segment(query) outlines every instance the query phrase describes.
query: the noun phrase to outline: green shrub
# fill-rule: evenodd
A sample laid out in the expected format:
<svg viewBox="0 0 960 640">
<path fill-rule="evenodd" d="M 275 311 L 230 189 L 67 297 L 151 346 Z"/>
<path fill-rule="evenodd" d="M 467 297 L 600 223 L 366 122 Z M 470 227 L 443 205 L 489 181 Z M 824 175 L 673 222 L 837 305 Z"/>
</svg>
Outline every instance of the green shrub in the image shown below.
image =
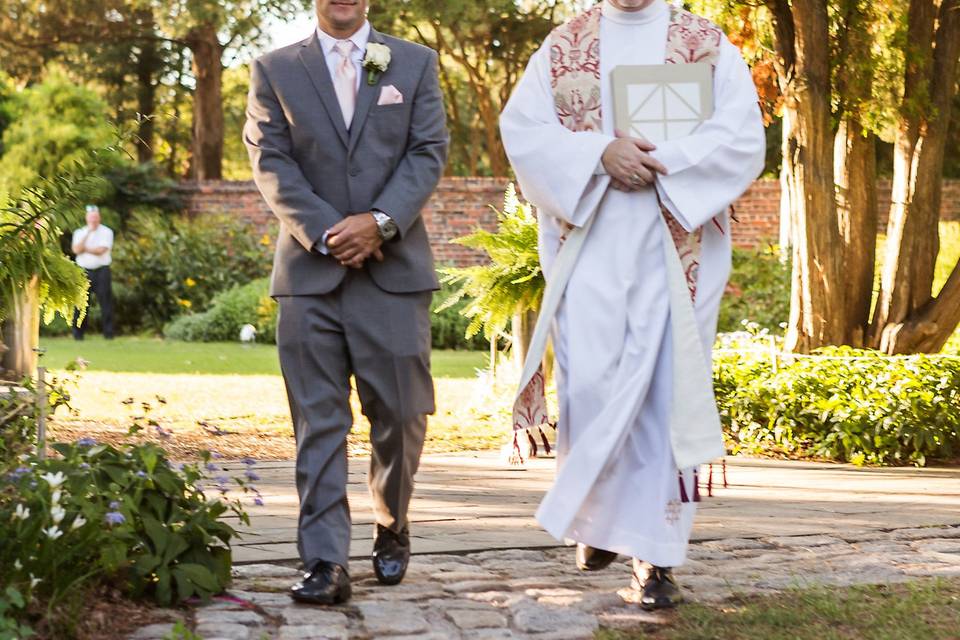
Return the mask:
<svg viewBox="0 0 960 640">
<path fill-rule="evenodd" d="M 733 252 L 731 277 L 726 292 L 721 303 L 718 326 L 720 333 L 740 330 L 743 321 L 749 320 L 771 331 L 778 331 L 781 325 L 789 320 L 791 273 L 790 264 L 781 262 L 778 247 L 768 246 L 762 249 L 748 250 L 735 248 Z"/>
<path fill-rule="evenodd" d="M 229 581 L 231 562 L 230 543 L 237 533 L 223 518 L 232 514 L 247 522 L 248 518 L 239 501 L 207 495 L 227 491 L 228 477 L 216 477 L 216 486 L 206 487 L 206 471 L 217 469 L 206 453 L 200 462 L 174 466 L 162 448 L 154 444 L 111 446 L 82 440 L 75 444 L 56 443 L 52 446 L 58 455 L 42 461 L 32 456 L 0 481 L 0 520 L 6 533 L 0 540 L 0 593 L 12 589 L 22 595 L 27 605 L 12 615 L 21 622 L 45 625 L 51 637 L 71 637 L 86 594 L 98 584 L 108 582 L 135 597 L 148 596 L 165 606 L 197 596 L 204 600 L 224 589 Z M 245 479 L 236 480 L 247 488 Z"/>
<path fill-rule="evenodd" d="M 269 295 L 269 279 L 263 278 L 244 285 L 238 285 L 216 296 L 207 310 L 202 313 L 186 314 L 175 319 L 164 328 L 164 336 L 171 339 L 202 342 L 225 341 L 238 341 L 241 327 L 249 323 L 257 328 L 257 342 L 275 343 L 277 304 Z"/>
<path fill-rule="evenodd" d="M 224 519 L 233 515 L 246 524 L 249 519 L 238 498 L 226 498 L 230 483 L 256 496 L 256 503 L 262 503 L 259 492 L 249 482 L 258 479 L 249 459 L 243 477 L 230 479 L 205 451 L 197 462 L 173 465 L 164 449 L 154 443 L 107 445 L 85 438 L 72 444 L 53 443 L 51 456 L 40 459 L 29 445 L 35 436 L 35 415 L 28 410 L 16 421 L 9 421 L 12 399 L 1 402 L 5 418 L 0 428 L 4 441 L 20 439 L 17 446 L 0 449 L 0 601 L 0 637 L 26 637 L 24 629 L 31 627 L 44 637 L 71 638 L 78 634 L 80 615 L 89 595 L 105 583 L 134 597 L 147 596 L 165 606 L 197 596 L 204 600 L 226 588 L 230 576 L 231 542 L 237 533 Z M 65 404 L 67 395 L 54 380 L 51 407 Z M 154 421 L 145 421 L 163 439 L 171 435 Z M 131 435 L 145 428 L 135 423 Z"/>
<path fill-rule="evenodd" d="M 165 326 L 164 333 L 165 338 L 188 341 L 238 341 L 241 327 L 247 323 L 257 328 L 257 342 L 275 344 L 277 313 L 277 304 L 269 295 L 269 279 L 263 278 L 244 285 L 235 287 L 217 296 L 204 313 L 190 313 L 182 315 Z M 484 350 L 490 346 L 483 336 L 464 337 L 470 320 L 460 313 L 467 302 L 462 302 L 436 311 L 454 290 L 449 284 L 444 287 L 434 295 L 431 307 L 432 345 L 434 349 L 453 349 Z"/>
<path fill-rule="evenodd" d="M 170 217 L 149 209 L 140 209 L 132 217 L 127 233 L 117 239 L 114 252 L 114 288 L 116 313 L 119 324 L 127 331 L 160 331 L 167 322 L 185 311 L 207 309 L 216 295 L 238 284 L 244 284 L 268 274 L 270 267 L 270 245 L 253 232 L 249 224 L 228 216 L 209 215 L 196 218 Z"/>
<path fill-rule="evenodd" d="M 924 464 L 930 458 L 949 458 L 960 452 L 960 360 L 930 356 L 890 357 L 875 352 L 841 347 L 818 350 L 815 357 L 783 358 L 775 365 L 770 355 L 717 352 L 714 359 L 715 390 L 725 429 L 733 453 L 768 454 L 796 457 L 812 457 L 863 464 Z"/>
</svg>

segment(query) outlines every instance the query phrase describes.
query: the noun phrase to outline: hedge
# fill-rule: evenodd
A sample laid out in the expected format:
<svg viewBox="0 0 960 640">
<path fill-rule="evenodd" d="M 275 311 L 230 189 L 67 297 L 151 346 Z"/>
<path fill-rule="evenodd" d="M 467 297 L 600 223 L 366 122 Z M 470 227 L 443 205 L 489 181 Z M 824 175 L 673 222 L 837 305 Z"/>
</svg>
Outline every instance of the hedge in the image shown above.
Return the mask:
<svg viewBox="0 0 960 640">
<path fill-rule="evenodd" d="M 767 354 L 746 354 L 734 351 L 719 351 L 714 356 L 714 375 L 718 404 L 730 448 L 736 453 L 822 458 L 859 464 L 925 464 L 929 458 L 949 459 L 960 454 L 960 358 L 945 356 L 890 357 L 877 352 L 839 347 L 819 350 L 813 356 L 781 357 L 775 361 Z"/>
</svg>

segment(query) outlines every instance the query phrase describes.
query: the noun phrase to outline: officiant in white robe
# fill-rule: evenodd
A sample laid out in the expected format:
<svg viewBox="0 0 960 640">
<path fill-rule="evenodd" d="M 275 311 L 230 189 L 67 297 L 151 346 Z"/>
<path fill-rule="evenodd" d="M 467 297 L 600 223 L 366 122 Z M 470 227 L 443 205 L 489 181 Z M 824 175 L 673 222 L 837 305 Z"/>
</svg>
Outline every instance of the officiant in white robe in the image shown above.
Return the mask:
<svg viewBox="0 0 960 640">
<path fill-rule="evenodd" d="M 523 194 L 538 209 L 540 253 L 547 280 L 565 234 L 592 221 L 553 323 L 560 408 L 557 440 L 559 477 L 536 514 L 539 521 L 555 538 L 575 541 L 586 547 L 629 556 L 659 568 L 683 564 L 695 513 L 695 466 L 678 470 L 670 427 L 671 402 L 683 400 L 684 380 L 673 381 L 674 340 L 661 202 L 686 232 L 701 232 L 699 268 L 693 272 L 695 337 L 707 359 L 715 337 L 719 307 L 732 264 L 729 208 L 759 174 L 764 164 L 765 138 L 756 90 L 749 70 L 736 47 L 719 32 L 713 74 L 714 113 L 690 135 L 658 144 L 648 155 L 646 167 L 662 167 L 650 182 L 613 177 L 602 159 L 616 139 L 611 73 L 616 66 L 664 64 L 670 24 L 684 17 L 662 0 L 606 0 L 586 19 L 599 19 L 599 70 L 602 128 L 575 131 L 561 123 L 555 93 L 556 32 L 535 54 L 500 118 L 503 141 Z M 702 463 L 723 452 L 718 428 L 715 444 L 689 458 Z"/>
</svg>

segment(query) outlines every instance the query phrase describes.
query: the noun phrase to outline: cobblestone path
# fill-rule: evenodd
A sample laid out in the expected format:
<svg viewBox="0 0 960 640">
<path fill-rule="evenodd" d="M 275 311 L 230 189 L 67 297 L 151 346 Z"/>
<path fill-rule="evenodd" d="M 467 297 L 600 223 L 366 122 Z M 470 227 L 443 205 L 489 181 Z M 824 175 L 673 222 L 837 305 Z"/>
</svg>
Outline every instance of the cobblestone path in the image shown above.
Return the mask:
<svg viewBox="0 0 960 640">
<path fill-rule="evenodd" d="M 355 595 L 350 604 L 330 609 L 293 604 L 286 591 L 299 575 L 294 567 L 277 564 L 238 565 L 231 594 L 236 601 L 221 600 L 193 610 L 169 612 L 170 622 L 146 627 L 129 637 L 133 640 L 159 640 L 169 634 L 178 618 L 204 640 L 345 640 L 379 638 L 428 640 L 526 638 L 545 640 L 589 639 L 600 628 L 627 628 L 664 621 L 662 615 L 643 612 L 634 602 L 636 594 L 628 588 L 630 571 L 627 559 L 601 572 L 584 574 L 575 569 L 572 548 L 502 549 L 463 554 L 437 554 L 414 556 L 407 579 L 398 587 L 379 586 L 366 559 L 350 563 Z M 889 583 L 931 576 L 960 576 L 960 526 L 940 525 L 886 530 L 854 530 L 827 535 L 792 535 L 718 539 L 692 543 L 689 562 L 676 573 L 690 600 L 717 603 L 738 595 L 770 594 L 793 586 Z"/>
</svg>

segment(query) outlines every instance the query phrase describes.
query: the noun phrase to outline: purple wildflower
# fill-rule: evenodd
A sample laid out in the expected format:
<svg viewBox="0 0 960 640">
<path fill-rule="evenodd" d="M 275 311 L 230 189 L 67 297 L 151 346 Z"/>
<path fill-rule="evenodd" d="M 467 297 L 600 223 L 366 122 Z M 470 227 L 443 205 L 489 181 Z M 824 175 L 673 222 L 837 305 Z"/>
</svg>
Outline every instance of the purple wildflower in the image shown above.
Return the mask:
<svg viewBox="0 0 960 640">
<path fill-rule="evenodd" d="M 108 524 L 115 525 L 122 524 L 125 522 L 125 518 L 122 513 L 116 511 L 112 511 L 105 514 L 105 519 Z"/>
<path fill-rule="evenodd" d="M 247 469 L 244 474 L 248 480 L 253 481 L 259 481 L 260 477 L 257 473 L 250 469 Z"/>
<path fill-rule="evenodd" d="M 30 472 L 30 467 L 19 467 L 9 474 L 9 478 L 11 482 L 15 482 L 19 480 L 23 476 Z"/>
<path fill-rule="evenodd" d="M 90 437 L 82 437 L 76 441 L 76 444 L 81 447 L 92 447 L 96 445 L 97 441 Z"/>
<path fill-rule="evenodd" d="M 223 457 L 222 454 L 220 454 L 216 452 L 212 452 L 210 456 L 214 459 L 220 459 Z"/>
<path fill-rule="evenodd" d="M 258 496 L 254 498 L 254 504 L 257 506 L 264 506 L 264 502 L 263 498 Z"/>
<path fill-rule="evenodd" d="M 229 478 L 225 475 L 219 475 L 214 478 L 214 479 L 218 484 L 223 485 L 229 483 Z"/>
<path fill-rule="evenodd" d="M 157 434 L 160 438 L 165 440 L 171 438 L 174 433 L 170 430 L 165 429 L 158 424 L 154 426 Z"/>
<path fill-rule="evenodd" d="M 208 472 L 215 472 L 219 470 L 220 469 L 217 464 L 212 463 L 208 463 L 204 466 Z"/>
<path fill-rule="evenodd" d="M 247 457 L 243 458 L 242 463 L 248 466 L 253 466 L 257 464 L 256 460 L 250 457 Z"/>
<path fill-rule="evenodd" d="M 120 505 L 118 501 L 111 501 L 109 504 L 109 508 L 114 511 L 118 510 Z"/>
<path fill-rule="evenodd" d="M 143 471 L 141 470 L 136 472 L 137 477 L 144 478 L 148 477 L 147 476 L 147 474 Z"/>
<path fill-rule="evenodd" d="M 90 468 L 90 466 L 89 464 L 84 462 L 80 464 L 80 468 L 85 470 Z"/>
</svg>

